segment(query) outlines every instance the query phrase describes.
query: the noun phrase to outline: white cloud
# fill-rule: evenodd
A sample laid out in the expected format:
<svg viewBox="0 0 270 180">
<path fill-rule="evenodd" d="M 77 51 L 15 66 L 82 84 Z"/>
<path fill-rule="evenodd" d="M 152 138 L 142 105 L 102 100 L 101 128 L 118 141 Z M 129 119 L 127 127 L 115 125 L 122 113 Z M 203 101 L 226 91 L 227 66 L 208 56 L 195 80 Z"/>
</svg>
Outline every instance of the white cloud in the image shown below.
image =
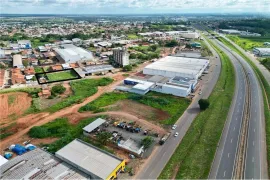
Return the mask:
<svg viewBox="0 0 270 180">
<path fill-rule="evenodd" d="M 52 7 L 59 7 L 59 10 L 65 10 L 66 7 L 70 9 L 75 8 L 83 8 L 81 9 L 90 8 L 99 8 L 111 10 L 111 9 L 115 8 L 115 10 L 125 10 L 129 9 L 134 11 L 135 10 L 143 10 L 146 12 L 168 10 L 176 11 L 179 10 L 188 10 L 192 11 L 195 9 L 202 9 L 206 10 L 209 9 L 221 11 L 233 11 L 239 9 L 243 11 L 248 10 L 253 10 L 257 12 L 268 12 L 270 9 L 270 0 L 1 0 L 1 9 L 5 12 L 12 8 L 24 7 L 26 9 L 32 9 L 36 8 L 36 10 L 41 9 Z"/>
</svg>

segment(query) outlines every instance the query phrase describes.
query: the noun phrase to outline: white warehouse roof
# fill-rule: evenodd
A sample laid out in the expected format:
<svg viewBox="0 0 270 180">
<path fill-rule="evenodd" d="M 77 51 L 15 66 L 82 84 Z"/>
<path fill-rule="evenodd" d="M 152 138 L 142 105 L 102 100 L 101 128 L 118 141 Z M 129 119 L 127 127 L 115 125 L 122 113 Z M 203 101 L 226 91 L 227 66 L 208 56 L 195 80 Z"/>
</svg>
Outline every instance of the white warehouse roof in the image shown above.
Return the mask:
<svg viewBox="0 0 270 180">
<path fill-rule="evenodd" d="M 70 163 L 74 165 L 85 172 L 86 173 L 93 174 L 101 178 L 102 179 L 107 179 L 110 174 L 118 167 L 123 160 L 114 156 L 91 145 L 77 139 L 75 139 L 67 145 L 58 151 L 56 152 L 56 156 L 61 159 Z"/>
<path fill-rule="evenodd" d="M 64 44 L 63 46 L 62 44 L 60 48 L 56 48 L 55 51 L 66 63 L 74 63 L 78 61 L 83 61 L 92 60 L 93 58 L 93 56 L 91 52 L 79 47 L 75 46 L 71 44 Z"/>
<path fill-rule="evenodd" d="M 167 56 L 147 66 L 143 69 L 143 73 L 145 74 L 152 75 L 160 75 L 165 77 L 169 77 L 171 78 L 176 76 L 187 77 L 193 79 L 197 79 L 202 73 L 208 65 L 209 64 L 209 60 L 203 59 L 191 58 L 181 57 Z"/>
<path fill-rule="evenodd" d="M 13 57 L 13 67 L 18 67 L 19 68 L 23 67 L 22 58 L 23 57 L 19 54 L 15 54 Z"/>
</svg>

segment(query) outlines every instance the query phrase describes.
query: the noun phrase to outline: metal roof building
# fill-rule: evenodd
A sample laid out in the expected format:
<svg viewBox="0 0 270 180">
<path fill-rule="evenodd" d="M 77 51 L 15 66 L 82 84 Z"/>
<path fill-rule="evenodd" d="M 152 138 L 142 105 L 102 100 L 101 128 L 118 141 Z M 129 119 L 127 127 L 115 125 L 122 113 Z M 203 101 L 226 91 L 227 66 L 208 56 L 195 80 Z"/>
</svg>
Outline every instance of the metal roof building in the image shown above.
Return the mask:
<svg viewBox="0 0 270 180">
<path fill-rule="evenodd" d="M 114 179 L 120 171 L 124 170 L 125 166 L 125 161 L 109 153 L 95 147 L 78 139 L 76 139 L 58 151 L 56 152 L 56 156 L 64 161 L 69 163 L 76 167 L 87 174 L 90 175 L 90 178 L 95 179 Z"/>
<path fill-rule="evenodd" d="M 16 68 L 16 67 L 19 68 L 24 68 L 22 61 L 22 56 L 19 54 L 15 54 L 13 57 L 13 67 Z"/>
<path fill-rule="evenodd" d="M 261 57 L 266 57 L 270 56 L 270 48 L 254 48 L 253 51 L 254 54 Z"/>
<path fill-rule="evenodd" d="M 10 160 L 1 166 L 0 167 L 0 179 L 89 179 L 88 175 L 78 170 L 57 158 L 50 154 L 38 148 L 19 156 L 18 156 Z"/>
<path fill-rule="evenodd" d="M 107 72 L 112 70 L 115 68 L 111 65 L 97 65 L 93 66 L 87 66 L 82 68 L 84 73 L 86 74 L 84 75 L 91 75 L 96 73 Z"/>
<path fill-rule="evenodd" d="M 97 119 L 88 125 L 83 128 L 84 131 L 88 133 L 90 133 L 95 129 L 107 121 L 101 118 L 99 118 Z"/>
<path fill-rule="evenodd" d="M 209 63 L 209 60 L 203 59 L 193 58 L 179 57 L 167 56 L 147 66 L 143 69 L 143 73 L 149 75 L 158 75 L 171 78 L 177 76 L 185 77 L 193 79 L 197 79 L 201 76 L 203 72 L 207 67 Z"/>
<path fill-rule="evenodd" d="M 64 44 L 59 47 L 61 48 L 56 48 L 55 51 L 58 55 L 57 57 L 61 60 L 65 62 L 66 63 L 75 63 L 79 61 L 84 61 L 93 60 L 93 57 L 92 52 L 86 50 L 82 48 L 75 46 L 71 44 Z"/>
</svg>

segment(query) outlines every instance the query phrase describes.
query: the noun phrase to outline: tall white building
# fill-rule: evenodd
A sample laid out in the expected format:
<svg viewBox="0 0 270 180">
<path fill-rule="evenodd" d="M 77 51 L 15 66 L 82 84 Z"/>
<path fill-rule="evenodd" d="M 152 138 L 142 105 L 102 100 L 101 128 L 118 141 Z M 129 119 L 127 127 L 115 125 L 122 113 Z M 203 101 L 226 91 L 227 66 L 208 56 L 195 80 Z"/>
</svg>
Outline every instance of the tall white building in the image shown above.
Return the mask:
<svg viewBox="0 0 270 180">
<path fill-rule="evenodd" d="M 113 51 L 113 57 L 115 62 L 122 66 L 130 65 L 129 64 L 129 55 L 126 48 L 122 48 L 118 47 L 120 48 L 114 48 Z"/>
</svg>

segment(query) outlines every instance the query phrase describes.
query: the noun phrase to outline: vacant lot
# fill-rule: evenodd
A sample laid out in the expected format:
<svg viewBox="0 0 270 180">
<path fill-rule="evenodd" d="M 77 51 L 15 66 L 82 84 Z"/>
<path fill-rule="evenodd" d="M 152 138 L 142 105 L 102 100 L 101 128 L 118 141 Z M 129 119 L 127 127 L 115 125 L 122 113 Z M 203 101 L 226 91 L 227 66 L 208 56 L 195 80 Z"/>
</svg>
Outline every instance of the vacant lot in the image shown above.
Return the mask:
<svg viewBox="0 0 270 180">
<path fill-rule="evenodd" d="M 46 74 L 49 81 L 57 81 L 69 79 L 78 78 L 78 75 L 72 70 L 66 70 L 68 71 L 64 71 L 52 73 L 48 73 Z"/>
<path fill-rule="evenodd" d="M 190 103 L 190 101 L 184 98 L 181 98 L 170 95 L 167 95 L 159 93 L 152 93 L 154 92 L 148 93 L 149 94 L 143 96 L 135 94 L 130 93 L 118 92 L 111 92 L 113 93 L 108 93 L 104 94 L 94 101 L 80 108 L 80 112 L 86 111 L 90 111 L 99 112 L 106 111 L 106 107 L 110 105 L 112 105 L 122 100 L 128 99 L 130 100 L 156 109 L 155 114 L 154 116 L 151 111 L 149 112 L 144 112 L 148 114 L 143 116 L 151 117 L 147 120 L 150 120 L 157 116 L 161 112 L 159 111 L 157 114 L 157 110 L 161 110 L 162 111 L 169 115 L 165 120 L 159 121 L 162 124 L 169 125 L 174 124 L 183 113 L 186 109 Z M 133 111 L 134 107 L 130 106 L 128 111 Z"/>
<path fill-rule="evenodd" d="M 7 120 L 11 118 L 10 117 L 14 116 L 18 116 L 24 113 L 31 105 L 32 98 L 27 93 L 21 92 L 12 92 L 14 93 L 0 94 L 0 102 L 1 100 L 0 107 L 0 118 L 1 116 L 0 122 L 1 124 L 7 122 L 8 124 Z"/>
<path fill-rule="evenodd" d="M 229 38 L 241 47 L 246 50 L 251 50 L 256 47 L 264 47 L 264 42 L 268 42 L 270 41 L 270 37 L 246 37 L 232 36 L 233 35 L 227 37 Z"/>
<path fill-rule="evenodd" d="M 161 121 L 166 119 L 169 118 L 169 114 L 166 112 L 159 109 L 154 108 L 137 102 L 130 100 L 121 100 L 123 101 L 118 101 L 118 102 L 105 108 L 108 111 L 116 111 L 125 112 L 129 114 L 131 114 L 138 117 L 138 118 L 147 119 L 153 121 Z"/>
</svg>

